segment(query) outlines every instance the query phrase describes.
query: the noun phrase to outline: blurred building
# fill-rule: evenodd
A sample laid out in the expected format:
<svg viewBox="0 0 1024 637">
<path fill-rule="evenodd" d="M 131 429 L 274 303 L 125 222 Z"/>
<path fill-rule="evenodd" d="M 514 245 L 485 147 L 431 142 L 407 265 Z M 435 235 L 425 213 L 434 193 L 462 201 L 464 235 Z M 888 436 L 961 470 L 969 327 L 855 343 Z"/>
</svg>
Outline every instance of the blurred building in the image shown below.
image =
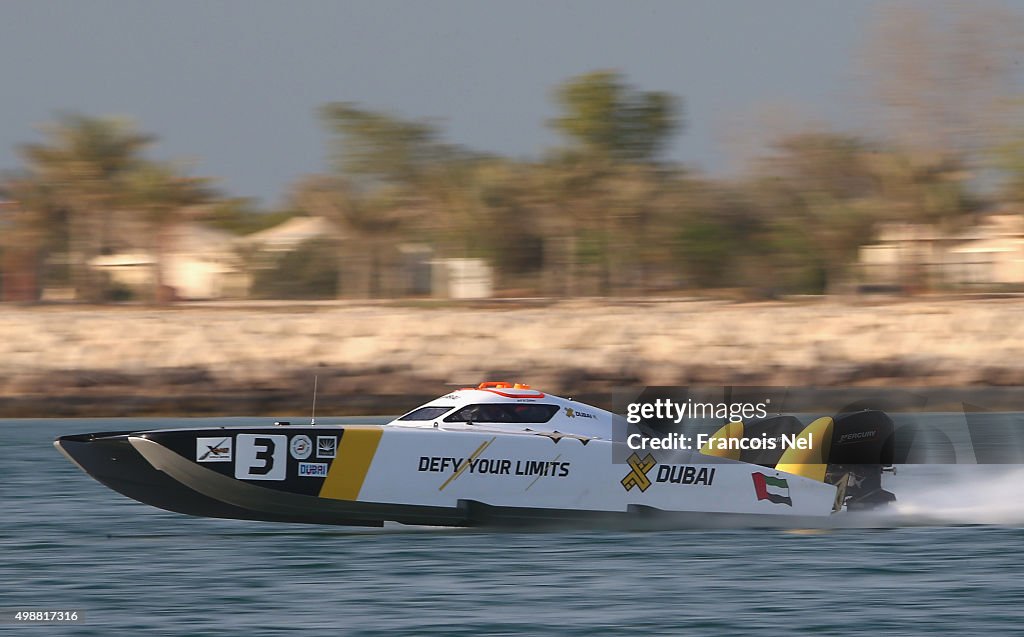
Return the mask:
<svg viewBox="0 0 1024 637">
<path fill-rule="evenodd" d="M 247 297 L 251 282 L 250 276 L 237 250 L 237 236 L 194 223 L 183 223 L 171 230 L 163 255 L 163 284 L 169 288 L 171 298 L 195 300 Z M 90 261 L 89 266 L 108 275 L 111 283 L 131 291 L 134 297 L 148 298 L 156 284 L 157 257 L 153 252 L 135 250 L 96 257 Z"/>
<path fill-rule="evenodd" d="M 285 267 L 282 256 L 309 248 L 317 242 L 331 241 L 332 251 L 337 250 L 336 262 L 349 265 L 348 276 L 354 283 L 345 291 L 356 297 L 374 296 L 366 289 L 368 278 L 366 254 L 360 253 L 361 243 L 347 240 L 334 224 L 320 217 L 302 216 L 292 218 L 274 227 L 242 237 L 194 223 L 181 224 L 173 229 L 163 251 L 163 298 L 190 300 L 246 298 L 260 270 Z M 484 259 L 437 258 L 432 247 L 425 243 L 410 242 L 381 246 L 376 259 L 375 294 L 385 297 L 423 296 L 457 299 L 489 298 L 493 295 L 494 277 L 492 267 Z M 137 247 L 93 258 L 88 264 L 107 276 L 111 286 L 127 292 L 126 297 L 152 299 L 156 285 L 157 255 Z"/>
<path fill-rule="evenodd" d="M 488 298 L 493 295 L 494 278 L 491 266 L 482 259 L 436 258 L 435 251 L 429 244 L 420 242 L 389 243 L 377 245 L 376 264 L 376 293 L 386 297 L 423 296 L 458 299 Z M 343 278 L 356 279 L 349 289 L 355 289 L 355 296 L 368 296 L 367 283 L 358 283 L 369 275 L 365 270 L 367 255 L 362 251 L 373 239 L 350 238 L 332 222 L 318 216 L 296 216 L 276 226 L 239 238 L 239 243 L 265 258 L 256 260 L 263 267 L 274 267 L 274 257 L 299 250 L 319 240 L 335 240 L 342 267 L 348 266 L 349 277 L 343 272 Z"/>
<path fill-rule="evenodd" d="M 937 226 L 922 224 L 884 224 L 879 227 L 876 241 L 860 248 L 858 268 L 862 285 L 907 288 L 956 288 L 990 286 L 1024 286 L 1024 214 L 996 214 L 986 216 L 976 225 L 958 233 L 943 233 Z"/>
<path fill-rule="evenodd" d="M 339 235 L 338 228 L 332 223 L 321 217 L 313 216 L 296 216 L 268 229 L 245 236 L 240 241 L 259 250 L 279 252 L 297 250 L 302 244 L 316 239 L 334 237 Z"/>
<path fill-rule="evenodd" d="M 435 259 L 431 270 L 433 291 L 435 297 L 455 299 L 476 299 L 489 298 L 493 296 L 494 277 L 491 266 L 484 259 L 470 258 Z"/>
</svg>

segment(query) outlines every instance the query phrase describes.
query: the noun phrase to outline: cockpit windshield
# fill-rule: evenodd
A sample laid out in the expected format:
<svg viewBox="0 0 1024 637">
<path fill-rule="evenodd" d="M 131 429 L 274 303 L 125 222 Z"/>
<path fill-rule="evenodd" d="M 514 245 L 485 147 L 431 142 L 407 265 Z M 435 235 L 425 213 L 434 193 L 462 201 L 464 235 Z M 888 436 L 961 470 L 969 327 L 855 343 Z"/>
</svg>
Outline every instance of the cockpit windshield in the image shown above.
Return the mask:
<svg viewBox="0 0 1024 637">
<path fill-rule="evenodd" d="M 398 419 L 401 421 L 429 421 L 439 417 L 452 409 L 452 406 L 425 406 L 416 409 Z"/>
<path fill-rule="evenodd" d="M 445 422 L 505 423 L 544 423 L 550 420 L 559 410 L 558 405 L 532 404 L 484 403 L 464 407 L 445 418 Z"/>
</svg>

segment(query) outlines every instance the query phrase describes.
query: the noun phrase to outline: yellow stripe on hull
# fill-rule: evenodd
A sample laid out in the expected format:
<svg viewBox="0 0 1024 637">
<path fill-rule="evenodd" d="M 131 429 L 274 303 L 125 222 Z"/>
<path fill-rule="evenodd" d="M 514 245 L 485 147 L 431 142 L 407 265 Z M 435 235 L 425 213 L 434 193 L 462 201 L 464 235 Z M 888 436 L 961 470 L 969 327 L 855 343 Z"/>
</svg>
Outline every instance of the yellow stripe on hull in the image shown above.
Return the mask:
<svg viewBox="0 0 1024 637">
<path fill-rule="evenodd" d="M 378 427 L 346 427 L 338 445 L 337 456 L 333 462 L 319 493 L 320 497 L 353 501 L 357 500 L 378 446 L 383 430 Z"/>
</svg>

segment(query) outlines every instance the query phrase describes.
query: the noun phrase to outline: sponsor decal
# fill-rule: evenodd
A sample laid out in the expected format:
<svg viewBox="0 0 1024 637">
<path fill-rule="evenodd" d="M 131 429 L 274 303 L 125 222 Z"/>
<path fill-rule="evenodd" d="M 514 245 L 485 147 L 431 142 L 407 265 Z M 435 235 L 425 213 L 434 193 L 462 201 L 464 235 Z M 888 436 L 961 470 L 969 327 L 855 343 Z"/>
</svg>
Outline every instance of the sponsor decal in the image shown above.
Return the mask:
<svg viewBox="0 0 1024 637">
<path fill-rule="evenodd" d="M 258 480 L 269 480 L 280 481 L 285 480 L 286 474 L 288 437 L 284 435 L 252 434 L 237 434 L 235 442 L 236 450 L 235 479 Z"/>
<path fill-rule="evenodd" d="M 641 459 L 635 452 L 626 460 L 632 470 L 621 481 L 622 485 L 627 492 L 636 487 L 642 492 L 646 491 L 652 483 L 648 476 L 649 471 L 655 467 L 657 463 L 652 454 L 648 453 L 645 458 Z"/>
<path fill-rule="evenodd" d="M 316 458 L 335 458 L 337 450 L 337 436 L 317 436 Z"/>
<path fill-rule="evenodd" d="M 576 417 L 585 418 L 596 419 L 597 417 L 593 414 L 586 412 L 579 411 L 569 407 L 565 408 L 565 415 L 569 418 L 578 418 Z"/>
<path fill-rule="evenodd" d="M 228 437 L 200 437 L 196 439 L 196 461 L 205 463 L 210 462 L 230 462 L 232 459 L 232 439 L 229 435 Z"/>
<path fill-rule="evenodd" d="M 419 457 L 418 472 L 451 473 L 459 475 L 463 473 L 477 474 L 552 477 L 568 477 L 571 463 L 567 461 L 549 460 L 532 460 L 501 458 L 430 457 Z"/>
<path fill-rule="evenodd" d="M 710 486 L 713 482 L 716 469 L 713 467 L 702 467 L 682 465 L 660 465 L 654 482 L 687 485 L 703 485 Z"/>
<path fill-rule="evenodd" d="M 466 471 L 469 466 L 469 462 L 463 462 L 439 488 L 438 490 L 442 491 L 452 482 L 457 479 Z M 467 459 L 470 461 L 474 461 L 496 440 L 496 437 L 492 437 L 491 439 L 480 444 Z"/>
<path fill-rule="evenodd" d="M 848 442 L 857 442 L 875 437 L 877 433 L 876 429 L 868 431 L 863 431 L 843 434 L 839 439 L 836 444 L 840 444 Z"/>
<path fill-rule="evenodd" d="M 328 463 L 304 462 L 300 462 L 298 465 L 298 477 L 326 477 L 328 472 Z"/>
<path fill-rule="evenodd" d="M 557 431 L 551 432 L 536 432 L 534 435 L 549 437 L 556 445 L 561 439 L 566 438 L 578 440 L 585 446 L 592 438 L 571 434 L 564 434 Z"/>
<path fill-rule="evenodd" d="M 774 503 L 792 506 L 787 480 L 768 476 L 762 473 L 753 473 L 752 478 L 754 483 L 756 495 L 758 500 L 767 500 Z"/>
<path fill-rule="evenodd" d="M 312 441 L 309 436 L 302 434 L 292 437 L 290 444 L 290 452 L 293 458 L 300 460 L 305 460 L 310 457 L 313 448 Z"/>
</svg>

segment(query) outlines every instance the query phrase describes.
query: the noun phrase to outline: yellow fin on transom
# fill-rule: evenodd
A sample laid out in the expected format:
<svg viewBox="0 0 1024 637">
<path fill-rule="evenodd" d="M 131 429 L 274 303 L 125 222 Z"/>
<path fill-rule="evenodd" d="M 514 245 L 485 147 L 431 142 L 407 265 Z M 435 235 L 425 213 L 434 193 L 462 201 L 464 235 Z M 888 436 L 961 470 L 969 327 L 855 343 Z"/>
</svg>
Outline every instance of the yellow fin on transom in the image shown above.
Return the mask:
<svg viewBox="0 0 1024 637">
<path fill-rule="evenodd" d="M 718 430 L 700 449 L 700 453 L 705 455 L 726 458 L 734 460 L 739 460 L 741 454 L 741 450 L 738 445 L 732 445 L 737 448 L 731 448 L 729 445 L 716 442 L 719 440 L 738 439 L 742 439 L 744 435 L 744 426 L 742 422 L 734 422 L 730 421 Z"/>
<path fill-rule="evenodd" d="M 824 482 L 833 430 L 833 419 L 829 417 L 822 417 L 809 424 L 798 436 L 796 440 L 797 444 L 786 449 L 775 468 L 780 471 L 809 478 Z M 801 440 L 808 440 L 807 444 L 799 444 Z M 804 446 L 808 448 L 799 448 Z"/>
</svg>

